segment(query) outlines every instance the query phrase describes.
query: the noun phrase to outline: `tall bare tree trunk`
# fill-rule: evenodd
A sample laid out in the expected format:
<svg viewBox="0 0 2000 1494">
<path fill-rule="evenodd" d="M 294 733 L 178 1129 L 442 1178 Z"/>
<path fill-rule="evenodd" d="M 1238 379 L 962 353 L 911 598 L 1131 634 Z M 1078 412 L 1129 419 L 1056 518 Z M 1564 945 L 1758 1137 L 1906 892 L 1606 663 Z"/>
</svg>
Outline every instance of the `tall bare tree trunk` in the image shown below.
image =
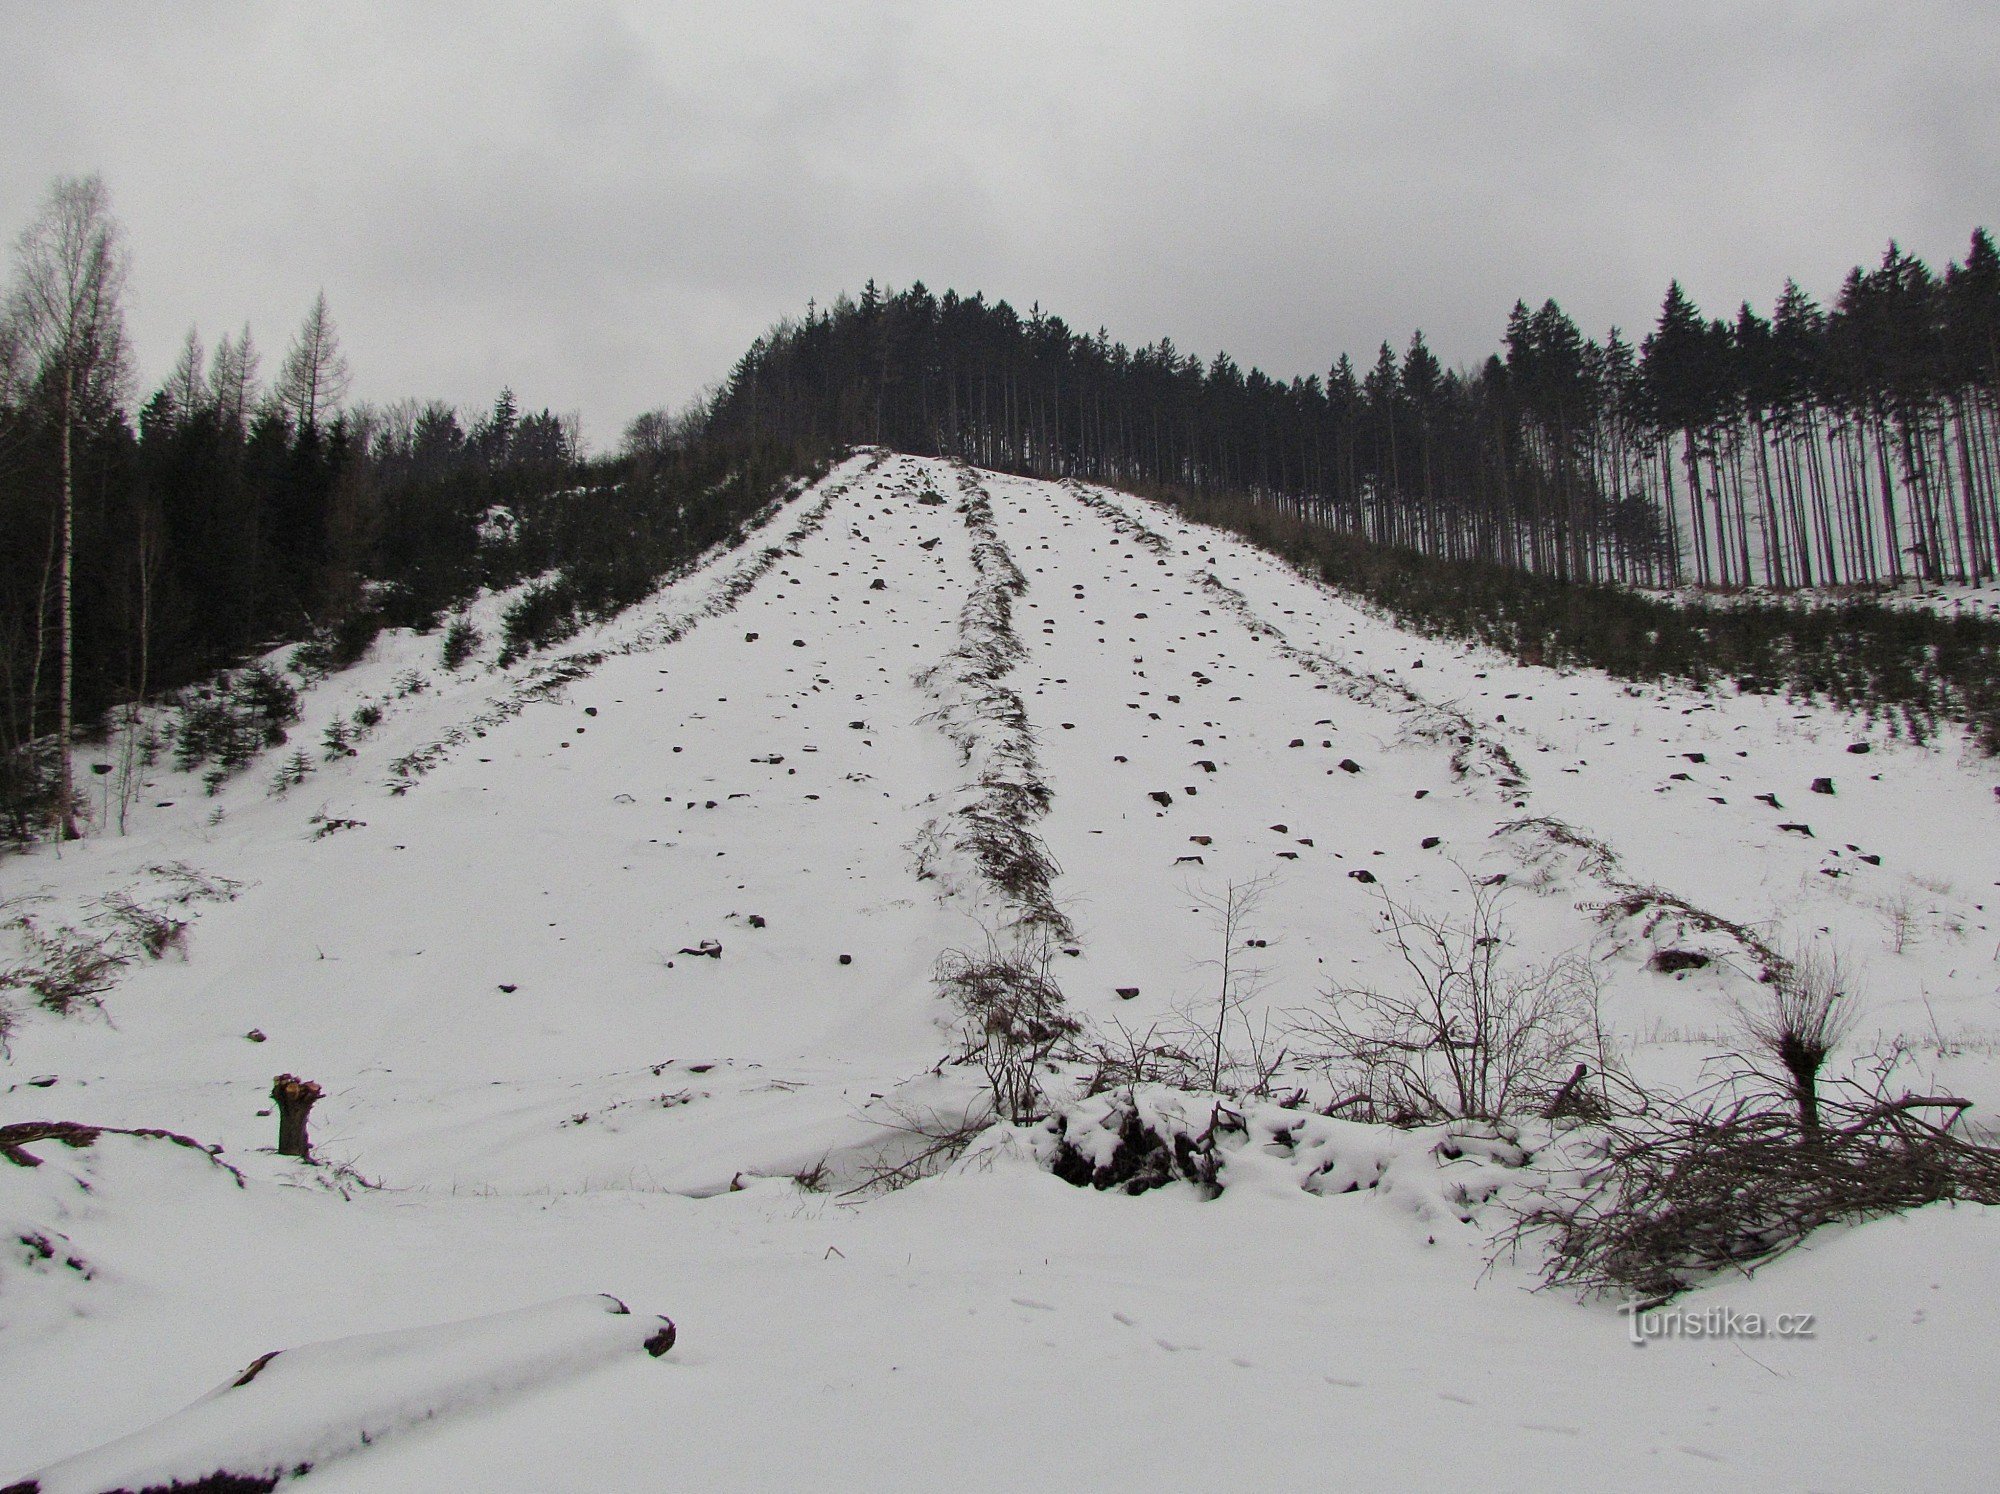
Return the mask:
<svg viewBox="0 0 2000 1494">
<path fill-rule="evenodd" d="M 61 840 L 78 839 L 72 755 L 73 706 L 73 618 L 72 595 L 73 551 L 73 475 L 72 442 L 74 379 L 69 363 L 65 363 L 61 421 L 61 477 L 60 554 L 58 588 L 59 630 L 59 679 L 58 730 L 59 776 L 58 807 Z"/>
</svg>

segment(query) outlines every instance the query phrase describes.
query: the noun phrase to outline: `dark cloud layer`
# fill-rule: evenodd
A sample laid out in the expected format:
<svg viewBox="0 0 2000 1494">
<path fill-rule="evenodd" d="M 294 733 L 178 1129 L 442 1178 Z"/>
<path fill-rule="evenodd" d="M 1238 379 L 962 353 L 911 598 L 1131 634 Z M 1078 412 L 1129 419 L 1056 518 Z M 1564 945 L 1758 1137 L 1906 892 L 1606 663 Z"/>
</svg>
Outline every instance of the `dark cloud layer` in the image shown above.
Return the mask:
<svg viewBox="0 0 2000 1494">
<path fill-rule="evenodd" d="M 101 169 L 134 241 L 133 329 L 144 370 L 157 378 L 190 322 L 211 337 L 248 319 L 273 353 L 324 285 L 366 398 L 422 393 L 483 404 L 505 379 L 531 404 L 581 409 L 601 444 L 636 410 L 692 396 L 773 319 L 865 281 L 983 289 L 1139 343 L 1162 335 L 1289 376 L 1423 329 L 1448 362 L 1483 356 L 1515 298 L 1557 298 L 1591 330 L 1647 325 L 1672 275 L 1711 311 L 1771 299 L 1788 273 L 1822 295 L 1893 236 L 1937 264 L 1960 254 L 1974 225 L 2000 222 L 2000 31 L 1990 0 L 1847 3 L 1229 3 L 545 4 L 42 5 L 0 0 L 0 46 L 14 63 L 0 99 L 0 229 L 16 231 L 54 174 Z"/>
</svg>

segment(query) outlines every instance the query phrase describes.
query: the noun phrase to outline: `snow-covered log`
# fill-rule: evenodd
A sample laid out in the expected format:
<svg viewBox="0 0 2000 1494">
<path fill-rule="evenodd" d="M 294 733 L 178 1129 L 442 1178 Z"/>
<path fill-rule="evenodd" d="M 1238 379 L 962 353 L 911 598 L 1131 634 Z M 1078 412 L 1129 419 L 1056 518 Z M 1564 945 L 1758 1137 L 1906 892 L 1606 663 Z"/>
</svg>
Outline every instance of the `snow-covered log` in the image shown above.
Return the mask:
<svg viewBox="0 0 2000 1494">
<path fill-rule="evenodd" d="M 534 1306 L 456 1322 L 324 1341 L 260 1356 L 229 1382 L 161 1422 L 45 1468 L 0 1494 L 101 1494 L 159 1489 L 229 1491 L 271 1490 L 279 1482 L 424 1423 L 592 1370 L 616 1358 L 644 1351 L 658 1358 L 674 1344 L 675 1328 L 665 1317 L 634 1314 L 614 1297 L 599 1294 L 567 1297 Z"/>
</svg>

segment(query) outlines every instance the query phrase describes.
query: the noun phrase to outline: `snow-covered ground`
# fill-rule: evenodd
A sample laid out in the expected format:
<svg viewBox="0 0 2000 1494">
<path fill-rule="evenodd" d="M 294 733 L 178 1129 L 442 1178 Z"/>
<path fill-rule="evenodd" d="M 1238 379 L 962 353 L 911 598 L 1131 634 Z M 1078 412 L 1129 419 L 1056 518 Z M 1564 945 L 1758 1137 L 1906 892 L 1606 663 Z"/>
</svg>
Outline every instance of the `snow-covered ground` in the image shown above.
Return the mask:
<svg viewBox="0 0 2000 1494">
<path fill-rule="evenodd" d="M 1909 1081 L 2000 1104 L 2000 767 L 1949 735 L 1922 749 L 1826 708 L 1560 674 L 1409 634 L 1236 541 L 1128 496 L 864 452 L 791 501 L 746 543 L 553 655 L 496 670 L 492 599 L 479 655 L 447 673 L 436 636 L 386 635 L 363 665 L 314 686 L 293 737 L 216 791 L 162 763 L 119 834 L 0 862 L 0 895 L 43 927 L 101 928 L 107 893 L 187 919 L 185 947 L 130 965 L 97 1011 L 57 1018 L 16 991 L 0 1118 L 170 1130 L 222 1148 L 219 1163 L 168 1139 L 107 1133 L 86 1149 L 37 1141 L 38 1168 L 0 1162 L 0 1484 L 164 1421 L 269 1351 L 327 1416 L 308 1486 L 363 1489 L 1242 1487 L 1976 1487 L 2000 1446 L 1990 1395 L 2000 1220 L 1969 1206 L 1827 1232 L 1753 1276 L 1693 1292 L 1683 1305 L 1816 1314 L 1813 1339 L 1631 1341 L 1615 1309 L 1536 1291 L 1532 1261 L 1490 1260 L 1496 1217 L 1444 1208 L 1457 1162 L 1397 1160 L 1402 1185 L 1322 1197 L 1247 1156 L 1215 1202 L 1179 1185 L 1134 1198 L 1069 1187 L 1034 1163 L 1025 1136 L 996 1133 L 952 1172 L 887 1195 L 841 1191 L 909 1151 L 908 1119 L 962 1108 L 969 1090 L 931 975 L 945 952 L 981 950 L 1016 913 L 957 837 L 983 773 L 1034 773 L 1052 795 L 1033 827 L 1061 869 L 1048 888 L 1073 927 L 1050 972 L 1097 1029 L 1171 1027 L 1214 1000 L 1215 898 L 1263 877 L 1254 1021 L 1311 1008 L 1329 988 L 1395 982 L 1381 898 L 1446 912 L 1499 872 L 1520 959 L 1586 951 L 1634 1071 L 1685 1084 L 1724 1046 L 1766 951 L 1833 940 L 1866 996 L 1858 1050 L 1904 1042 Z M 1006 729 L 948 656 L 1012 565 L 1024 738 L 964 745 L 952 733 Z M 262 1376 L 121 1452 L 142 1477 L 193 1424 L 290 1456 L 247 1405 Z M 280 1071 L 320 1082 L 314 1169 L 275 1156 L 268 1090 Z M 387 1352 L 400 1409 L 364 1440 L 338 1427 Z M 333 762 L 317 751 L 326 723 L 376 702 L 383 721 Z M 1719 919 L 1704 932 L 1669 903 L 1606 919 L 1602 904 L 1655 888 Z M 233 898 L 176 902 L 176 865 L 241 885 Z M 665 1357 L 625 1352 L 658 1313 L 681 1330 Z M 280 794 L 272 775 L 304 743 L 315 771 Z M 1712 957 L 1675 977 L 1647 964 L 1663 948 Z M 631 1305 L 628 1318 L 562 1300 L 599 1292 Z"/>
</svg>

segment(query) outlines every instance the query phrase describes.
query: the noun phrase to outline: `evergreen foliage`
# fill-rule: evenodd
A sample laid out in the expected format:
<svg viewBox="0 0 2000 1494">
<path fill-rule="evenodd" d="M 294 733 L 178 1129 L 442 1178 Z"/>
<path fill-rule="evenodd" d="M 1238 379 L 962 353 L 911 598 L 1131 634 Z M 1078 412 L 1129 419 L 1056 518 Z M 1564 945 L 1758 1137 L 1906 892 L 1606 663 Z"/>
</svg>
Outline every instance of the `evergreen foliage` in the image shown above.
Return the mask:
<svg viewBox="0 0 2000 1494">
<path fill-rule="evenodd" d="M 546 410 L 522 412 L 510 390 L 470 421 L 440 402 L 339 406 L 347 370 L 324 298 L 317 299 L 271 392 L 257 386 L 258 358 L 247 327 L 208 356 L 192 332 L 167 380 L 131 414 L 114 380 L 73 390 L 68 423 L 73 471 L 75 715 L 82 731 L 130 701 L 170 697 L 289 640 L 291 667 L 306 678 L 357 663 L 385 625 L 428 630 L 482 589 L 535 583 L 508 629 L 514 656 L 636 602 L 678 566 L 732 535 L 818 454 L 804 445 L 759 436 L 690 435 L 648 451 L 591 461 L 579 448 L 575 423 Z M 60 388 L 14 375 L 0 378 L 0 835 L 18 842 L 50 829 L 58 815 L 55 542 L 62 510 L 59 470 L 65 423 Z M 252 670 L 190 695 L 181 716 L 180 759 L 231 773 L 264 743 L 262 707 L 237 698 Z"/>
<path fill-rule="evenodd" d="M 1588 339 L 1554 301 L 1513 307 L 1501 351 L 1471 370 L 1445 370 L 1418 332 L 1400 356 L 1385 342 L 1362 375 L 1344 354 L 1324 376 L 1276 380 L 1221 353 L 1206 365 L 1168 339 L 1134 350 L 1042 312 L 915 286 L 886 295 L 870 281 L 862 296 L 778 325 L 752 345 L 715 401 L 710 428 L 839 445 L 864 441 L 1036 475 L 1238 494 L 1321 526 L 1446 559 L 1491 561 L 1563 579 L 1739 589 L 1990 579 L 2000 573 L 2000 252 L 1982 229 L 1962 262 L 1937 275 L 1892 243 L 1875 271 L 1853 270 L 1830 311 L 1787 282 L 1768 320 L 1744 305 L 1731 320 L 1709 320 L 1676 283 L 1669 286 L 1656 328 L 1636 347 L 1615 328 L 1600 342 Z"/>
</svg>

